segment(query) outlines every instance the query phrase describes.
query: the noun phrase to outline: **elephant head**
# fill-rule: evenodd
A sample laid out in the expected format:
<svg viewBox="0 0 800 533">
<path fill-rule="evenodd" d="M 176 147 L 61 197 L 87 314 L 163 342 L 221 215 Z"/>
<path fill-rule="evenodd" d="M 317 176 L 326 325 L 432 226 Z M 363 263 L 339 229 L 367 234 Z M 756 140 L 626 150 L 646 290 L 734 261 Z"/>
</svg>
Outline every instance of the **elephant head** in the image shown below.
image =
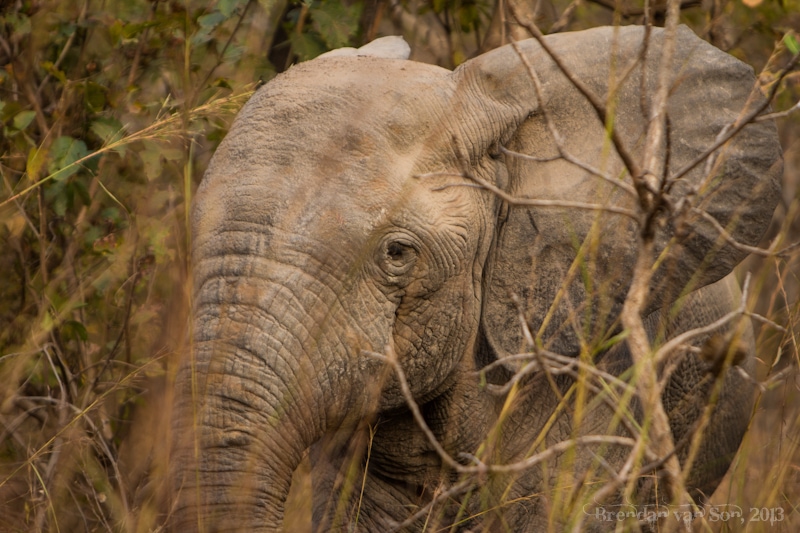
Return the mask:
<svg viewBox="0 0 800 533">
<path fill-rule="evenodd" d="M 541 346 L 572 357 L 615 332 L 637 254 L 636 237 L 643 221 L 619 145 L 641 165 L 651 99 L 657 83 L 664 32 L 628 26 L 545 37 L 549 50 L 606 105 L 605 121 L 535 39 L 480 55 L 453 71 L 402 59 L 397 45 L 339 53 L 294 66 L 257 91 L 241 112 L 213 158 L 196 196 L 193 215 L 193 349 L 178 371 L 173 434 L 174 529 L 273 531 L 279 529 L 292 476 L 307 448 L 333 435 L 349 435 L 368 417 L 396 423 L 377 426 L 368 474 L 376 479 L 365 494 L 360 527 L 381 530 L 380 524 L 429 499 L 431 484 L 453 479 L 410 416 L 399 377 L 371 353 L 394 354 L 413 397 L 445 450 L 474 454 L 498 418 L 504 399 L 490 394 L 475 375 L 483 366 L 526 349 L 520 315 Z M 735 241 L 755 245 L 767 227 L 777 200 L 781 157 L 775 127 L 767 122 L 751 123 L 714 153 L 715 163 L 691 166 L 759 95 L 748 99 L 754 78 L 750 68 L 680 28 L 678 32 L 667 113 L 668 125 L 664 146 L 667 177 L 689 164 L 690 171 L 670 183 L 666 207 L 682 217 L 664 215 L 656 230 L 656 253 L 660 255 L 647 314 L 726 276 L 745 254 L 704 217 L 680 206 L 692 205 L 718 221 Z M 548 401 L 534 397 L 501 442 L 507 459 L 529 448 L 548 415 Z M 502 385 L 514 372 L 513 364 L 495 366 L 489 380 Z M 497 191 L 540 203 L 520 206 L 503 200 Z M 553 396 L 552 390 L 533 376 L 528 388 Z M 609 141 L 612 128 L 620 145 Z"/>
</svg>

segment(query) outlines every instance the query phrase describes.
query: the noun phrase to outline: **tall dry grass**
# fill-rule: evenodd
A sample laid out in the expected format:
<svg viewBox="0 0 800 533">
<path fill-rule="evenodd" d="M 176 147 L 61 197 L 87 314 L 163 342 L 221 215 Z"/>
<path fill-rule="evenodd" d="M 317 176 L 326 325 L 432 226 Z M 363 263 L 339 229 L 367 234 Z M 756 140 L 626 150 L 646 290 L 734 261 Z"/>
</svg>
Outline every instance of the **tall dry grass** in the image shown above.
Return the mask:
<svg viewBox="0 0 800 533">
<path fill-rule="evenodd" d="M 118 0 L 32 0 L 0 2 L 0 118 L 4 124 L 0 145 L 0 395 L 0 531 L 158 531 L 167 515 L 165 476 L 168 465 L 170 383 L 178 358 L 186 351 L 189 304 L 188 207 L 211 153 L 258 78 L 265 80 L 291 61 L 290 47 L 309 43 L 326 48 L 324 31 L 300 41 L 316 29 L 296 24 L 309 14 L 286 2 L 194 0 L 174 3 Z M 720 509 L 742 514 L 715 521 L 709 512 L 693 522 L 693 529 L 720 531 L 796 531 L 800 526 L 798 360 L 800 251 L 787 256 L 748 260 L 738 271 L 753 273 L 750 309 L 783 326 L 783 331 L 758 323 L 758 380 L 763 386 L 738 458 L 711 501 Z M 715 1 L 713 11 L 686 9 L 682 18 L 700 33 L 760 69 L 767 65 L 775 38 L 799 23 L 792 5 L 752 1 L 752 6 Z M 462 59 L 475 50 L 473 33 L 447 24 L 446 12 L 423 15 L 378 1 L 378 7 L 353 37 L 404 31 L 419 42 L 447 42 L 446 63 Z M 780 238 L 785 245 L 800 240 L 800 148 L 796 115 L 778 119 L 786 160 L 783 200 L 763 247 Z M 572 29 L 635 18 L 600 6 L 557 1 L 544 5 L 536 20 Z M 288 531 L 310 530 L 310 476 L 306 462 L 295 475 L 286 521 Z M 789 110 L 800 96 L 794 71 L 782 81 L 774 107 Z M 443 57 L 440 49 L 427 50 L 428 57 Z M 776 69 L 768 68 L 761 78 L 774 76 Z M 480 15 L 491 16 L 491 4 Z M 363 479 L 350 480 L 357 489 Z"/>
</svg>

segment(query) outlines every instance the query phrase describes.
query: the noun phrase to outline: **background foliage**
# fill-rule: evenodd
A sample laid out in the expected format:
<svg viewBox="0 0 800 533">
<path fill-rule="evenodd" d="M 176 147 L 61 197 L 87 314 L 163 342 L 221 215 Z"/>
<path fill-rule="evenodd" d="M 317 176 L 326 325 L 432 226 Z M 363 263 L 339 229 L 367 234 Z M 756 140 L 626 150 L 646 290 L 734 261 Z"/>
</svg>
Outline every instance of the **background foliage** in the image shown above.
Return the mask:
<svg viewBox="0 0 800 533">
<path fill-rule="evenodd" d="M 170 399 L 165 383 L 185 342 L 189 263 L 188 205 L 211 154 L 253 88 L 294 64 L 340 46 L 359 46 L 381 35 L 403 34 L 412 45 L 413 58 L 452 67 L 511 38 L 527 38 L 512 13 L 550 32 L 581 29 L 602 24 L 643 22 L 643 5 L 636 0 L 543 0 L 539 2 L 476 0 L 170 0 L 0 0 L 0 316 L 0 531 L 149 531 L 159 525 L 166 447 L 158 428 Z M 742 459 L 719 498 L 735 498 L 743 506 L 784 506 L 789 520 L 799 521 L 793 507 L 798 495 L 798 405 L 794 370 L 798 363 L 798 262 L 797 256 L 750 261 L 741 268 L 758 273 L 757 310 L 788 327 L 786 332 L 762 329 L 760 380 L 784 371 L 765 388 Z M 685 0 L 682 17 L 698 34 L 754 66 L 768 82 L 786 59 L 784 36 L 800 28 L 799 0 Z M 798 122 L 790 116 L 779 120 L 786 157 L 784 197 L 767 240 L 779 236 L 787 242 L 800 236 L 798 209 Z M 799 73 L 787 75 L 773 107 L 790 109 L 800 97 Z M 653 2 L 650 15 L 657 25 L 663 17 L 663 2 Z"/>
</svg>

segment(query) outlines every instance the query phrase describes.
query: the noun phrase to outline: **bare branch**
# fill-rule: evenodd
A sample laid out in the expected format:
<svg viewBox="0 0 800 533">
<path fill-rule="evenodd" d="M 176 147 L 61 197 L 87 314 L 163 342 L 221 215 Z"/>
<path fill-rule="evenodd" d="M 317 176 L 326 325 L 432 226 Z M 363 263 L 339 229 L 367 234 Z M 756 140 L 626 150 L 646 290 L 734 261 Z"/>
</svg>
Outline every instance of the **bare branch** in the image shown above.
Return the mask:
<svg viewBox="0 0 800 533">
<path fill-rule="evenodd" d="M 514 8 L 510 6 L 512 14 L 517 20 L 520 25 L 527 29 L 570 82 L 587 100 L 592 106 L 602 124 L 606 125 L 608 121 L 606 106 L 561 60 L 553 51 L 536 25 L 520 20 Z M 616 129 L 612 128 L 610 134 L 613 143 L 628 172 L 634 178 L 634 185 L 638 187 L 637 182 L 641 173 L 641 169 L 621 139 Z M 521 52 L 516 44 L 512 44 L 531 75 L 535 79 L 535 74 L 529 61 Z"/>
<path fill-rule="evenodd" d="M 517 472 L 527 469 L 551 458 L 573 447 L 595 444 L 613 444 L 635 447 L 637 441 L 627 437 L 604 435 L 589 435 L 559 442 L 536 454 L 514 463 L 487 465 L 475 457 L 470 457 L 478 466 L 465 466 L 458 462 L 446 452 L 424 419 L 418 405 L 414 399 L 403 371 L 391 346 L 386 347 L 389 356 L 366 350 L 362 350 L 362 354 L 384 362 L 394 368 L 403 395 L 415 421 L 423 432 L 431 445 L 444 463 L 457 472 L 465 474 L 506 473 Z"/>
<path fill-rule="evenodd" d="M 695 338 L 717 330 L 739 316 L 746 314 L 746 301 L 750 277 L 748 272 L 743 288 L 740 305 L 734 310 L 726 314 L 715 321 L 707 325 L 689 330 L 674 337 L 665 343 L 654 353 L 653 358 L 656 365 L 661 365 L 674 350 Z"/>
<path fill-rule="evenodd" d="M 394 523 L 389 531 L 392 533 L 405 530 L 412 527 L 416 521 L 428 515 L 437 504 L 444 501 L 463 494 L 471 490 L 474 486 L 473 480 L 468 479 L 460 482 L 454 485 L 447 490 L 438 494 L 432 498 L 430 502 L 423 506 L 416 512 L 400 523 Z"/>
<path fill-rule="evenodd" d="M 800 109 L 800 100 L 795 105 L 790 108 L 780 112 L 775 112 L 760 116 L 754 119 L 755 122 L 758 122 L 772 120 L 789 116 L 792 113 Z"/>
<path fill-rule="evenodd" d="M 56 61 L 53 65 L 52 70 L 57 71 L 67 55 L 74 41 L 75 37 L 78 33 L 78 29 L 82 24 L 85 18 L 89 3 L 89 1 L 85 0 L 80 11 L 73 31 L 69 36 Z M 40 96 L 44 87 L 45 87 L 52 75 L 48 72 L 39 85 L 35 92 L 36 97 Z"/>
<path fill-rule="evenodd" d="M 563 208 L 571 208 L 594 211 L 601 211 L 613 213 L 626 216 L 638 222 L 638 215 L 633 211 L 628 209 L 612 206 L 605 206 L 597 204 L 591 204 L 580 202 L 574 202 L 554 200 L 543 200 L 515 197 L 498 188 L 489 182 L 470 173 L 459 173 L 442 172 L 438 173 L 428 173 L 415 175 L 416 178 L 444 177 L 449 176 L 469 179 L 474 181 L 482 188 L 492 192 L 511 205 L 518 206 L 546 207 Z M 451 187 L 469 187 L 474 185 L 470 184 L 456 183 L 438 186 L 432 190 L 444 190 Z"/>
<path fill-rule="evenodd" d="M 637 460 L 648 447 L 659 457 L 665 457 L 664 469 L 668 476 L 668 488 L 671 502 L 678 505 L 682 504 L 687 495 L 680 464 L 672 452 L 675 448 L 668 418 L 661 400 L 661 388 L 657 380 L 657 359 L 652 352 L 652 348 L 643 322 L 642 315 L 650 288 L 654 259 L 654 216 L 663 194 L 665 182 L 666 162 L 661 146 L 666 138 L 666 112 L 669 89 L 672 82 L 672 64 L 676 45 L 679 4 L 678 0 L 668 0 L 664 43 L 658 75 L 658 85 L 649 114 L 649 121 L 643 161 L 644 173 L 634 175 L 634 183 L 640 195 L 640 205 L 645 212 L 646 222 L 639 237 L 638 253 L 631 283 L 620 317 L 623 326 L 629 331 L 628 345 L 637 373 L 635 384 L 643 409 L 646 414 L 644 425 L 647 438 L 639 438 L 632 454 Z M 655 196 L 646 185 L 648 175 L 654 183 L 649 184 L 661 191 Z M 634 490 L 632 479 L 626 486 L 626 494 Z M 665 528 L 670 531 L 674 524 L 667 523 Z"/>
<path fill-rule="evenodd" d="M 738 241 L 711 215 L 705 211 L 694 207 L 690 209 L 701 216 L 712 224 L 712 225 L 726 241 L 730 245 L 741 251 L 763 257 L 783 257 L 788 255 L 790 251 L 800 246 L 800 241 L 794 243 L 776 252 L 774 249 L 778 243 L 778 239 L 775 239 L 769 249 L 764 249 L 744 244 Z"/>
<path fill-rule="evenodd" d="M 691 211 L 697 213 L 710 223 L 725 240 L 728 244 L 741 251 L 763 257 L 768 257 L 774 254 L 770 250 L 766 250 L 741 243 L 732 237 L 728 231 L 711 215 L 705 211 L 697 208 L 691 208 Z"/>
<path fill-rule="evenodd" d="M 515 157 L 521 159 L 539 163 L 556 161 L 564 158 L 562 154 L 560 153 L 557 155 L 546 157 L 538 157 L 518 152 L 508 149 L 504 146 L 500 146 L 499 148 L 501 152 L 507 155 Z"/>
<path fill-rule="evenodd" d="M 549 34 L 559 33 L 565 29 L 568 25 L 573 14 L 577 8 L 582 2 L 582 0 L 573 0 L 565 9 L 559 18 L 551 27 L 549 31 Z"/>
<path fill-rule="evenodd" d="M 595 444 L 608 444 L 632 447 L 636 446 L 637 440 L 633 438 L 610 435 L 587 435 L 559 442 L 550 446 L 542 452 L 535 454 L 517 462 L 503 465 L 483 465 L 486 470 L 495 473 L 513 473 L 528 469 L 552 458 L 576 446 L 583 446 Z"/>
<path fill-rule="evenodd" d="M 635 198 L 639 198 L 634 188 L 627 183 L 619 179 L 615 179 L 592 166 L 579 160 L 563 147 L 561 136 L 557 136 L 553 138 L 561 155 L 547 158 L 539 158 L 513 151 L 501 146 L 500 151 L 504 154 L 522 159 L 537 162 L 548 162 L 560 159 L 563 159 L 593 175 L 623 190 Z M 549 115 L 545 114 L 549 126 L 550 124 Z"/>
<path fill-rule="evenodd" d="M 684 166 L 670 176 L 668 181 L 674 181 L 684 176 L 698 165 L 707 159 L 711 154 L 722 146 L 735 136 L 746 126 L 752 122 L 767 108 L 777 92 L 780 83 L 787 74 L 797 65 L 800 60 L 800 54 L 796 54 L 783 69 L 776 80 L 773 84 L 768 94 L 761 103 L 748 113 L 738 119 L 734 125 L 727 127 L 729 130 L 727 134 L 720 137 L 705 150 Z"/>
<path fill-rule="evenodd" d="M 419 428 L 423 431 L 430 444 L 446 465 L 458 472 L 475 471 L 465 467 L 459 463 L 445 451 L 433 433 L 422 415 L 418 405 L 414 399 L 404 373 L 397 359 L 393 348 L 389 345 L 386 346 L 387 355 L 365 350 L 361 350 L 363 354 L 386 363 L 394 369 L 403 395 L 410 410 Z"/>
</svg>

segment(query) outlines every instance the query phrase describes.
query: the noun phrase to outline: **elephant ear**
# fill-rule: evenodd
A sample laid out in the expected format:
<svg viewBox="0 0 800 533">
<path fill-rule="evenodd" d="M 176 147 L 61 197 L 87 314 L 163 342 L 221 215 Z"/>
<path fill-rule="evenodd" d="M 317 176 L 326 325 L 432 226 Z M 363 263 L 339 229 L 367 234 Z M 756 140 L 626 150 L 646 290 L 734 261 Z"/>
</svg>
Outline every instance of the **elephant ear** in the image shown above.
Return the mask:
<svg viewBox="0 0 800 533">
<path fill-rule="evenodd" d="M 333 50 L 320 55 L 318 58 L 342 57 L 376 57 L 390 59 L 409 59 L 411 50 L 407 42 L 401 36 L 386 36 L 374 40 L 359 48 L 346 47 Z"/>
<path fill-rule="evenodd" d="M 596 345 L 613 331 L 630 284 L 637 253 L 638 226 L 633 218 L 615 212 L 561 207 L 510 206 L 497 227 L 497 234 L 485 274 L 483 329 L 494 354 L 499 357 L 525 350 L 519 316 L 522 311 L 532 333 L 551 349 L 575 355 L 582 345 Z M 509 127 L 499 138 L 510 150 L 536 159 L 505 152 L 510 192 L 515 197 L 599 205 L 636 211 L 638 202 L 631 192 L 631 179 L 594 108 L 534 39 L 516 43 L 542 84 L 541 99 L 534 90 L 531 74 L 511 44 L 475 59 L 456 72 L 485 94 L 481 108 L 488 117 L 504 117 Z M 645 55 L 642 51 L 647 34 L 642 27 L 604 28 L 546 37 L 546 42 L 565 67 L 607 105 L 610 121 L 630 155 L 639 160 L 644 150 L 651 96 L 655 95 L 665 34 L 661 29 L 651 29 Z M 686 27 L 679 28 L 668 102 L 668 135 L 662 147 L 669 176 L 699 157 L 740 114 L 764 101 L 759 93 L 750 98 L 755 79 L 751 68 L 698 38 Z M 782 159 L 775 126 L 770 121 L 748 124 L 734 139 L 715 152 L 716 165 L 699 164 L 673 184 L 668 197 L 673 206 L 692 192 L 690 203 L 714 218 L 739 242 L 755 246 L 765 232 L 778 199 Z M 648 312 L 675 300 L 681 293 L 722 279 L 746 254 L 728 243 L 707 219 L 691 210 L 679 225 L 673 216 L 656 231 L 656 252 L 662 259 L 653 280 Z M 559 156 L 559 148 L 544 116 L 550 117 L 564 152 L 583 164 L 579 166 Z M 611 179 L 604 179 L 587 170 L 589 166 Z"/>
</svg>

